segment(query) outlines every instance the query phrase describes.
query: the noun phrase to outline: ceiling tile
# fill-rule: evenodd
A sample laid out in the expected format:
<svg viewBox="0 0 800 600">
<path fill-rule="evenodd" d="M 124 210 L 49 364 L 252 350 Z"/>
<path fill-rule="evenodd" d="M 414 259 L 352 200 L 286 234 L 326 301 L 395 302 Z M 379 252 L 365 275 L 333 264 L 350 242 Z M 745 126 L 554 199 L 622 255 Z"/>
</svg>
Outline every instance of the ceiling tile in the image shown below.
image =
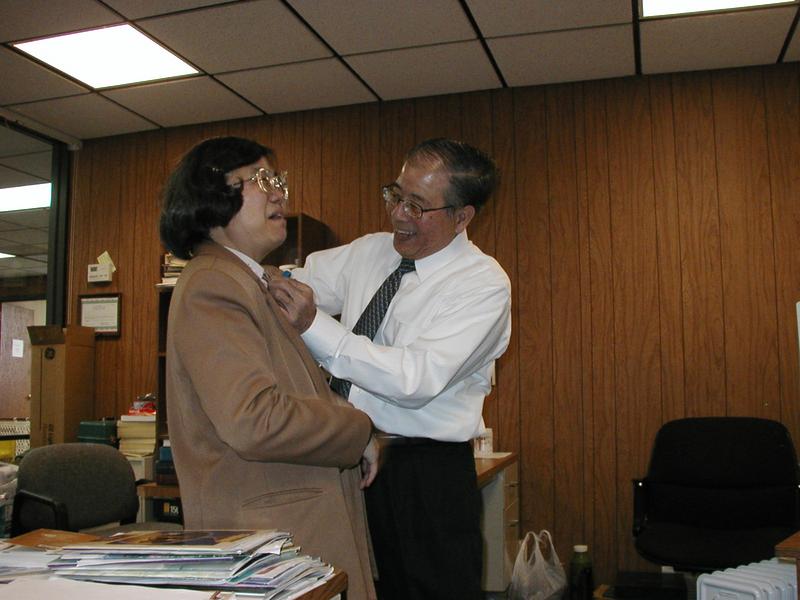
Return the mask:
<svg viewBox="0 0 800 600">
<path fill-rule="evenodd" d="M 800 61 L 800 24 L 795 29 L 794 33 L 786 52 L 784 59 L 785 62 L 796 61 Z"/>
<path fill-rule="evenodd" d="M 260 111 L 209 77 L 195 77 L 189 79 L 185 79 L 107 91 L 102 94 L 163 127 L 169 127 L 262 115 Z"/>
<path fill-rule="evenodd" d="M 7 222 L 2 219 L 4 213 L 0 212 L 0 232 L 12 230 L 17 229 L 19 226 L 16 224 Z"/>
<path fill-rule="evenodd" d="M 51 150 L 51 145 L 48 143 L 10 128 L 11 127 L 0 127 L 0 157 L 12 156 L 22 154 L 26 154 L 47 151 Z"/>
<path fill-rule="evenodd" d="M 34 176 L 28 173 L 20 171 L 16 169 L 10 168 L 4 165 L 2 160 L 0 160 L 0 189 L 4 188 L 38 184 L 46 182 L 41 179 Z"/>
<path fill-rule="evenodd" d="M 486 40 L 507 84 L 513 87 L 572 81 L 588 80 L 631 75 L 635 73 L 633 38 L 630 24 L 606 27 L 583 29 L 499 38 Z"/>
<path fill-rule="evenodd" d="M 383 100 L 428 96 L 496 88 L 501 86 L 496 74 L 479 42 L 472 41 L 350 56 L 345 59 Z"/>
<path fill-rule="evenodd" d="M 104 0 L 108 5 L 122 14 L 128 19 L 137 19 L 157 15 L 163 15 L 175 12 L 210 6 L 223 3 L 218 0 Z"/>
<path fill-rule="evenodd" d="M 221 81 L 268 113 L 276 113 L 368 102 L 377 100 L 374 96 L 338 59 L 332 58 L 321 60 L 278 66 L 217 76 Z M 314 82 L 313 86 L 308 85 L 310 81 Z"/>
<path fill-rule="evenodd" d="M 46 263 L 44 266 L 41 262 L 24 257 L 16 257 L 1 259 L 3 269 L 35 269 L 46 268 Z"/>
<path fill-rule="evenodd" d="M 156 129 L 155 125 L 102 97 L 96 94 L 83 95 L 10 106 L 12 110 L 48 126 L 80 139 L 109 136 L 151 129 Z"/>
<path fill-rule="evenodd" d="M 5 242 L 7 241 L 22 244 L 46 244 L 48 241 L 48 232 L 36 229 L 24 229 L 26 230 L 6 231 L 1 233 L 0 238 Z"/>
<path fill-rule="evenodd" d="M 32 154 L 24 154 L 11 157 L 0 157 L 0 165 L 14 169 L 29 176 L 37 183 L 47 182 L 50 181 L 52 168 L 52 154 L 50 150 L 43 152 Z"/>
<path fill-rule="evenodd" d="M 630 23 L 632 19 L 630 0 L 605 0 L 601 2 L 587 2 L 583 0 L 560 0 L 556 2 L 549 0 L 504 0 L 500 2 L 493 0 L 466 0 L 482 34 L 486 37 L 492 37 L 596 26 Z"/>
<path fill-rule="evenodd" d="M 3 84 L 0 88 L 0 105 L 5 105 L 17 103 L 85 93 L 89 90 L 34 62 L 10 50 L 0 47 L 0 72 L 3 78 Z"/>
<path fill-rule="evenodd" d="M 713 69 L 774 63 L 777 59 L 797 9 L 796 7 L 782 7 L 765 10 L 754 10 L 644 21 L 640 23 L 642 73 L 656 73 Z"/>
<path fill-rule="evenodd" d="M 49 208 L 44 208 L 15 211 L 0 213 L 0 219 L 5 224 L 10 224 L 19 228 L 23 227 L 28 228 L 38 228 L 47 230 L 49 226 Z"/>
<path fill-rule="evenodd" d="M 28 0 L 2 0 L 2 12 L 14 18 L 0 18 L 0 42 L 17 41 L 122 22 L 122 19 L 95 0 Z"/>
<path fill-rule="evenodd" d="M 259 0 L 252 2 L 236 3 L 173 16 L 155 18 L 136 22 L 141 28 L 155 36 L 186 59 L 212 74 L 314 59 L 330 56 L 330 52 L 298 18 L 276 0 Z"/>
<path fill-rule="evenodd" d="M 341 55 L 369 52 L 475 39 L 476 35 L 468 19 L 457 0 L 406 0 L 402 2 L 377 2 L 373 0 L 289 0 L 289 2 L 306 21 Z"/>
</svg>

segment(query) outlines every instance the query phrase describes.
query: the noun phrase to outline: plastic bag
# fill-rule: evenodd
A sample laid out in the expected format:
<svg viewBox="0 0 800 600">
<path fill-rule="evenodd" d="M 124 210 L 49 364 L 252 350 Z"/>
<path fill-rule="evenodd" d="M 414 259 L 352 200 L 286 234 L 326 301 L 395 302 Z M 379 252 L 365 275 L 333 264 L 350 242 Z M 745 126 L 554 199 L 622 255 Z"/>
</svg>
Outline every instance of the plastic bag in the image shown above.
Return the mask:
<svg viewBox="0 0 800 600">
<path fill-rule="evenodd" d="M 509 600 L 557 600 L 562 598 L 566 590 L 567 582 L 565 571 L 556 553 L 549 530 L 542 530 L 538 535 L 534 532 L 528 532 L 521 544 L 513 568 L 511 582 L 508 596 Z M 542 550 L 542 544 L 548 550 L 549 558 L 545 559 Z"/>
</svg>

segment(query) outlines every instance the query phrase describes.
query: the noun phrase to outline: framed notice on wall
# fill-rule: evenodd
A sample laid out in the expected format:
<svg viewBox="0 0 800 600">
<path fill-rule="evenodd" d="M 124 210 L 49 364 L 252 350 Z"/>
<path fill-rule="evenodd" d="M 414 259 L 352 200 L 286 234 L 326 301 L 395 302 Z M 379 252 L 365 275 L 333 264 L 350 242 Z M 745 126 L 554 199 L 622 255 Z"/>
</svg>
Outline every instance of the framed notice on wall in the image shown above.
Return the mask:
<svg viewBox="0 0 800 600">
<path fill-rule="evenodd" d="M 79 295 L 79 321 L 82 326 L 95 328 L 95 334 L 99 336 L 120 336 L 121 293 L 107 294 Z"/>
</svg>

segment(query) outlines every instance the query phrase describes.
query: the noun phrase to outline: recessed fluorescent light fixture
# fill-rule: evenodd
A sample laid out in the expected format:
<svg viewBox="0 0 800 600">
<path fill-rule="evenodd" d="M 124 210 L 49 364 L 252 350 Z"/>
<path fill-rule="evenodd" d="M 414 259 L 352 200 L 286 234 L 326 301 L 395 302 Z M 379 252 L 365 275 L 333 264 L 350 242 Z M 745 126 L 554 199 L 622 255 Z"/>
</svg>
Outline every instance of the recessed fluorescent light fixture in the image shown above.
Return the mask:
<svg viewBox="0 0 800 600">
<path fill-rule="evenodd" d="M 726 10 L 769 5 L 792 4 L 797 0 L 642 0 L 642 18 L 669 15 Z"/>
<path fill-rule="evenodd" d="M 94 88 L 102 88 L 194 74 L 198 71 L 159 45 L 130 25 L 119 25 L 14 44 L 16 48 L 81 81 Z"/>
<path fill-rule="evenodd" d="M 51 183 L 38 184 L 0 189 L 0 212 L 16 211 L 37 208 L 49 207 L 51 203 Z"/>
</svg>

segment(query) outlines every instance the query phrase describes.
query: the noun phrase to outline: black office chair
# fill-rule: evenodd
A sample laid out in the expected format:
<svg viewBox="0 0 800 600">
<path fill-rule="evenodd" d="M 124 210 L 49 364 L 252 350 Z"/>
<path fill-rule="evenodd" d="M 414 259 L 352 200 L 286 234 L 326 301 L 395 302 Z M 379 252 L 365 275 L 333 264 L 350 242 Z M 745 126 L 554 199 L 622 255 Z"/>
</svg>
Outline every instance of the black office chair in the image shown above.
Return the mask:
<svg viewBox="0 0 800 600">
<path fill-rule="evenodd" d="M 774 546 L 800 529 L 800 477 L 795 449 L 788 431 L 781 423 L 765 419 L 737 417 L 682 418 L 664 424 L 656 435 L 647 476 L 641 480 L 634 480 L 634 512 L 633 533 L 637 550 L 643 558 L 658 564 L 671 566 L 680 571 L 704 572 L 742 565 L 774 556 Z"/>
<path fill-rule="evenodd" d="M 110 445 L 87 443 L 66 443 L 35 448 L 26 454 L 19 465 L 17 487 L 12 510 L 12 536 L 39 528 L 45 528 L 75 531 L 109 525 L 104 534 L 129 529 L 175 528 L 169 523 L 135 523 L 139 505 L 134 474 L 131 465 L 122 453 Z"/>
</svg>

